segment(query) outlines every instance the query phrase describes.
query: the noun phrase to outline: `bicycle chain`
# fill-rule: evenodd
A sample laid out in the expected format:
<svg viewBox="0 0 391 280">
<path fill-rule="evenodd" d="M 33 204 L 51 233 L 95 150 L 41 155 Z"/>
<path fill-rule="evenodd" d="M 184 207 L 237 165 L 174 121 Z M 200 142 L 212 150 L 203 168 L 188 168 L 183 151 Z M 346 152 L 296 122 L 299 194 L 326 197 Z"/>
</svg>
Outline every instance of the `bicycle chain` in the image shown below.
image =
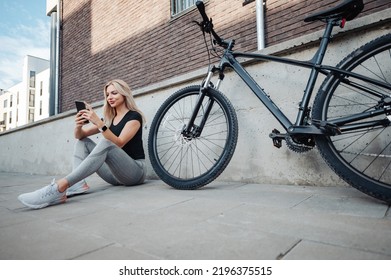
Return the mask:
<svg viewBox="0 0 391 280">
<path fill-rule="evenodd" d="M 285 139 L 287 147 L 291 150 L 297 153 L 302 153 L 310 151 L 313 147 L 302 144 L 297 143 L 290 137 L 292 136 L 286 136 Z"/>
</svg>

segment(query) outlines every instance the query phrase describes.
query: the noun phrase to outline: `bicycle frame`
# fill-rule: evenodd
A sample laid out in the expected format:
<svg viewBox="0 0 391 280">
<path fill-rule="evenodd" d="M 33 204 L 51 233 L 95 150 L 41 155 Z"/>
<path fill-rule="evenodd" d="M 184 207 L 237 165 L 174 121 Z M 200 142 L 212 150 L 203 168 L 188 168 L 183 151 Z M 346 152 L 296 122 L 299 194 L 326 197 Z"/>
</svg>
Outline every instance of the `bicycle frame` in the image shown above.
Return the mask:
<svg viewBox="0 0 391 280">
<path fill-rule="evenodd" d="M 322 127 L 305 123 L 305 118 L 308 113 L 308 107 L 319 74 L 341 76 L 341 83 L 347 83 L 345 77 L 351 77 L 391 90 L 390 86 L 383 82 L 332 66 L 322 65 L 323 59 L 329 43 L 331 39 L 334 26 L 338 26 L 339 23 L 329 19 L 318 49 L 313 58 L 309 61 L 303 61 L 269 55 L 238 52 L 231 51 L 235 41 L 230 41 L 221 59 L 218 67 L 213 67 L 208 74 L 204 82 L 197 105 L 195 107 L 192 117 L 184 131 L 186 135 L 199 136 L 202 130 L 202 125 L 206 119 L 211 108 L 212 104 L 207 108 L 200 126 L 196 126 L 196 133 L 190 129 L 194 126 L 194 121 L 210 84 L 211 79 L 215 72 L 220 72 L 219 80 L 215 88 L 217 89 L 224 77 L 224 71 L 227 67 L 232 68 L 235 72 L 247 85 L 279 122 L 289 134 L 326 135 L 336 135 L 336 130 L 325 129 L 326 126 L 337 127 L 356 121 L 386 113 L 391 112 L 391 108 L 386 111 L 383 109 L 373 111 L 369 114 L 363 113 L 354 115 L 347 118 L 336 119 L 323 125 Z M 311 69 L 311 71 L 299 108 L 295 123 L 292 123 L 280 109 L 276 105 L 270 97 L 259 85 L 238 61 L 240 57 L 258 60 L 269 61 L 297 66 Z M 384 125 L 384 121 L 376 121 L 352 125 L 343 129 L 343 131 L 376 125 Z M 382 94 L 371 91 L 372 94 L 382 96 Z"/>
</svg>

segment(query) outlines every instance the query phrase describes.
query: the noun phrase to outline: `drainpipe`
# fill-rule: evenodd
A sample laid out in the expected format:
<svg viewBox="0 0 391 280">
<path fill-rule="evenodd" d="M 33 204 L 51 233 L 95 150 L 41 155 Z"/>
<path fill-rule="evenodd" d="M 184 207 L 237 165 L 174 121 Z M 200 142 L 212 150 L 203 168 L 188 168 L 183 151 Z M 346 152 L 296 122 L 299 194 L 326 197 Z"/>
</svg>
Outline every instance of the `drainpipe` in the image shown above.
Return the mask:
<svg viewBox="0 0 391 280">
<path fill-rule="evenodd" d="M 56 85 L 55 81 L 56 65 L 56 55 L 55 57 L 56 49 L 56 23 L 57 13 L 56 11 L 52 11 L 50 15 L 51 19 L 51 24 L 50 45 L 50 67 L 49 88 L 49 116 L 51 116 L 55 115 L 55 103 Z"/>
<path fill-rule="evenodd" d="M 56 35 L 56 67 L 55 82 L 56 86 L 55 91 L 55 114 L 59 114 L 60 113 L 59 96 L 59 88 L 60 88 L 59 84 L 59 80 L 60 72 L 59 74 L 60 64 L 60 11 L 60 1 L 62 0 L 58 0 L 57 8 L 57 12 Z"/>
<path fill-rule="evenodd" d="M 264 0 L 256 0 L 256 9 L 257 29 L 257 34 L 258 50 L 264 49 L 265 47 L 265 33 L 264 14 Z"/>
<path fill-rule="evenodd" d="M 54 116 L 52 115 L 58 114 L 58 61 L 59 57 L 58 53 L 59 41 L 59 30 L 58 25 L 59 19 L 58 6 L 58 2 L 54 9 L 48 14 L 51 18 L 51 31 L 50 38 L 51 36 L 50 45 L 50 67 L 49 90 L 49 116 Z"/>
</svg>

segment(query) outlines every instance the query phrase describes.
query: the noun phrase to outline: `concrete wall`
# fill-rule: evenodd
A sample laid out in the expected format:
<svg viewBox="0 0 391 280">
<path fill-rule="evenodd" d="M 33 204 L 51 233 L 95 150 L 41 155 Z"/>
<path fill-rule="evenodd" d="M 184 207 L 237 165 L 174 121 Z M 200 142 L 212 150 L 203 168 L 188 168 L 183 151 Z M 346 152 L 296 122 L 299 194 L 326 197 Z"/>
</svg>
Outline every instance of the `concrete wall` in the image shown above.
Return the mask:
<svg viewBox="0 0 391 280">
<path fill-rule="evenodd" d="M 237 76 L 229 72 L 220 89 L 233 103 L 238 116 L 239 126 L 239 137 L 236 151 L 228 167 L 218 180 L 281 184 L 292 184 L 330 186 L 344 184 L 326 165 L 316 149 L 304 154 L 297 154 L 289 150 L 285 145 L 280 149 L 274 148 L 268 135 L 275 128 L 282 130 L 280 126 Z M 71 158 L 74 141 L 73 134 L 73 118 L 76 111 L 72 110 L 51 118 L 26 126 L 0 134 L 0 146 L 2 151 L 0 159 L 0 171 L 56 175 L 65 174 L 71 170 Z M 306 82 L 305 78 L 309 72 L 295 67 L 272 63 L 259 63 L 248 66 L 248 71 L 254 75 L 260 83 L 270 94 L 275 103 L 293 120 Z M 376 18 L 364 18 L 352 23 L 346 30 L 350 31 L 336 36 L 326 56 L 325 64 L 335 65 L 352 50 L 363 43 L 381 35 L 390 32 L 390 24 L 384 22 L 380 25 L 371 25 L 387 17 L 389 11 L 385 11 Z M 145 113 L 150 124 L 157 109 L 169 95 L 178 89 L 191 84 L 199 84 L 206 71 L 206 67 L 176 78 L 135 91 L 136 101 Z M 304 60 L 310 59 L 314 52 L 314 48 L 310 47 L 291 49 L 319 38 L 320 33 L 315 33 L 262 51 L 266 53 L 274 53 L 289 49 L 291 53 L 283 56 Z M 147 137 L 150 130 L 148 126 L 144 131 L 144 145 L 147 153 Z M 149 178 L 156 178 L 151 166 L 149 166 Z M 101 111 L 100 103 L 96 103 L 97 111 Z M 355 29 L 365 25 L 366 29 Z"/>
</svg>

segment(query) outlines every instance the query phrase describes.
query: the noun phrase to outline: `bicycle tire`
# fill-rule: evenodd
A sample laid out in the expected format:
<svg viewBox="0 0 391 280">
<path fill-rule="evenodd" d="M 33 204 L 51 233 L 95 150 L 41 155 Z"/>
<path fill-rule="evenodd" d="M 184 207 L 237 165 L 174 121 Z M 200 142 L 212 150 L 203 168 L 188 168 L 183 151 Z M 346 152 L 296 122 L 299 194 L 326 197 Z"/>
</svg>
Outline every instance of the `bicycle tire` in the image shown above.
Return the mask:
<svg viewBox="0 0 391 280">
<path fill-rule="evenodd" d="M 358 190 L 377 199 L 391 203 L 391 130 L 385 114 L 375 117 L 379 120 L 388 124 L 381 128 L 377 127 L 353 130 L 341 129 L 342 134 L 334 136 L 316 136 L 315 141 L 321 155 L 334 172 L 339 175 L 342 179 Z M 391 95 L 391 90 L 379 87 L 351 77 L 330 73 L 322 84 L 314 100 L 312 118 L 319 120 L 330 121 L 334 118 L 352 115 L 353 113 L 366 112 L 381 104 L 381 99 Z M 354 51 L 341 61 L 337 66 L 338 68 L 361 74 L 384 82 L 389 85 L 391 81 L 391 33 L 373 40 Z M 362 88 L 352 87 L 353 83 L 362 86 Z M 368 94 L 369 91 L 377 91 L 376 95 Z M 351 85 L 345 83 L 346 79 L 350 79 Z"/>
<path fill-rule="evenodd" d="M 148 151 L 151 164 L 158 177 L 167 184 L 177 189 L 188 190 L 199 188 L 208 184 L 217 178 L 223 171 L 231 160 L 236 146 L 238 135 L 238 123 L 236 113 L 230 101 L 220 92 L 212 88 L 207 88 L 207 93 L 195 122 L 198 123 L 203 115 L 207 101 L 213 100 L 213 108 L 208 117 L 201 135 L 191 139 L 187 138 L 181 133 L 184 127 L 188 122 L 193 111 L 194 104 L 199 95 L 200 86 L 190 86 L 179 90 L 170 96 L 159 108 L 151 124 L 148 141 Z"/>
</svg>

